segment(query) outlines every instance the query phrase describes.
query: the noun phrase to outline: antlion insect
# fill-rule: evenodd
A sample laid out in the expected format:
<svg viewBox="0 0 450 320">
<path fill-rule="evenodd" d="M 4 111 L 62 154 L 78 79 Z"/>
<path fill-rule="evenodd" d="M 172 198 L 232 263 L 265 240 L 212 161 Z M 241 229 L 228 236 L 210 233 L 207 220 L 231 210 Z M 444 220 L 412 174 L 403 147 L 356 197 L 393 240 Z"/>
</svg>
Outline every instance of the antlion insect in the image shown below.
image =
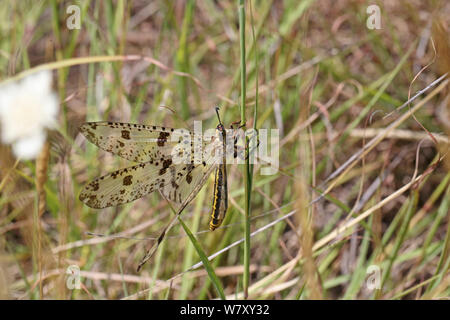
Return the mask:
<svg viewBox="0 0 450 320">
<path fill-rule="evenodd" d="M 215 171 L 214 195 L 211 216 L 209 225 L 211 232 L 219 227 L 225 217 L 228 206 L 227 179 L 226 169 L 227 145 L 227 131 L 221 121 L 217 106 L 216 111 L 219 123 L 209 145 L 210 153 L 200 161 L 196 161 L 194 153 L 199 151 L 196 145 L 202 146 L 202 137 L 183 129 L 181 136 L 178 130 L 165 127 L 113 122 L 89 122 L 82 125 L 79 129 L 87 139 L 102 149 L 139 164 L 118 170 L 93 180 L 84 187 L 80 194 L 79 199 L 90 207 L 99 209 L 131 202 L 157 190 L 177 208 L 176 214 L 160 234 L 156 242 L 148 251 L 138 266 L 138 271 L 153 256 L 168 230 L 172 227 L 183 210 L 195 197 L 203 186 L 212 172 Z M 232 130 L 231 140 L 233 141 L 233 158 L 239 155 L 237 147 L 238 131 Z M 183 156 L 186 161 L 179 163 L 175 161 L 173 155 Z"/>
</svg>

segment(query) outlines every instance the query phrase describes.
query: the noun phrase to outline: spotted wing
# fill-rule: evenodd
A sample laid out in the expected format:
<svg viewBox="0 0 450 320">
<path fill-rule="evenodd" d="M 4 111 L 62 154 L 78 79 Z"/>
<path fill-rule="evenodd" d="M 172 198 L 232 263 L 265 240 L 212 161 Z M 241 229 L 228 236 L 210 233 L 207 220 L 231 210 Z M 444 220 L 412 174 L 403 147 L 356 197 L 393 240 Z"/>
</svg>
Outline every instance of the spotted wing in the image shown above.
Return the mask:
<svg viewBox="0 0 450 320">
<path fill-rule="evenodd" d="M 126 168 L 118 170 L 98 178 L 87 184 L 80 193 L 79 199 L 91 208 L 102 208 L 119 205 L 133 201 L 142 197 L 145 195 L 168 186 L 174 187 L 176 183 L 173 176 L 180 178 L 188 174 L 187 170 L 181 170 L 187 165 L 183 164 L 174 165 L 170 159 L 162 161 L 143 163 Z"/>
<path fill-rule="evenodd" d="M 171 155 L 173 148 L 182 141 L 188 144 L 193 140 L 193 135 L 186 129 L 176 129 L 171 128 L 136 124 L 115 122 L 86 122 L 79 128 L 82 133 L 88 140 L 104 150 L 110 152 L 128 160 L 140 163 L 145 163 L 162 159 L 167 160 Z"/>
</svg>

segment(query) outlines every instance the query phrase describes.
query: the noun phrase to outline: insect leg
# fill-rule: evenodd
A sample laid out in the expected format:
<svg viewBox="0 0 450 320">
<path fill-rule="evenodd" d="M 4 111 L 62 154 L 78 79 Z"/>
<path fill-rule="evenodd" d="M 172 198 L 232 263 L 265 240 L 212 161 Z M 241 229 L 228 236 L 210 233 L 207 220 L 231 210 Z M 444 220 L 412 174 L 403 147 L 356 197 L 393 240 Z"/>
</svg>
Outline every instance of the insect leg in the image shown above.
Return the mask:
<svg viewBox="0 0 450 320">
<path fill-rule="evenodd" d="M 234 139 L 234 158 L 238 158 L 238 155 L 241 160 L 245 159 L 245 160 L 249 158 L 250 154 L 251 154 L 259 147 L 260 143 L 260 141 L 257 133 L 254 134 L 254 135 L 250 137 L 246 143 L 246 148 L 237 145 L 238 136 L 237 138 L 237 135 Z M 255 137 L 255 135 L 257 139 L 257 143 L 256 146 L 254 146 L 249 150 L 250 143 Z M 247 149 L 249 153 L 244 156 L 246 157 L 242 157 L 242 155 Z"/>
</svg>

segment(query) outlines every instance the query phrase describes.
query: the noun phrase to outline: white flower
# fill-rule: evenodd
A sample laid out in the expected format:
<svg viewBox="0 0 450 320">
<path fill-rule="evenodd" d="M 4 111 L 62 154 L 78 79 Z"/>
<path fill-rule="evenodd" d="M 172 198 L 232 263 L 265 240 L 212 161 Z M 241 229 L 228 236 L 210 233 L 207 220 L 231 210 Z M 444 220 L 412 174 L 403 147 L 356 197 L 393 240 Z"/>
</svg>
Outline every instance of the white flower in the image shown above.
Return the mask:
<svg viewBox="0 0 450 320">
<path fill-rule="evenodd" d="M 0 115 L 1 137 L 3 143 L 8 144 L 12 144 L 13 151 L 16 157 L 23 159 L 31 159 L 36 157 L 44 144 L 46 136 L 45 129 L 55 127 L 59 104 L 56 96 L 52 91 L 51 84 L 52 76 L 50 71 L 43 71 L 38 73 L 31 75 L 18 82 L 4 85 L 0 85 Z"/>
</svg>

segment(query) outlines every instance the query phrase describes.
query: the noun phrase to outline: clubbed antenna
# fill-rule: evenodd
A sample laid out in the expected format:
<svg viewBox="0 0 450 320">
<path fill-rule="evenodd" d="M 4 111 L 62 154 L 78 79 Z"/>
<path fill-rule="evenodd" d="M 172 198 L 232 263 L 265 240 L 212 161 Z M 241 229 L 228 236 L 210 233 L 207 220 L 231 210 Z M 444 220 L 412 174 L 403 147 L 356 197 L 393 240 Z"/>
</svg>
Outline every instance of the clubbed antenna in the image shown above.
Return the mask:
<svg viewBox="0 0 450 320">
<path fill-rule="evenodd" d="M 222 124 L 219 114 L 220 107 L 218 106 L 216 106 L 215 109 L 219 122 L 220 125 L 222 125 Z"/>
</svg>

